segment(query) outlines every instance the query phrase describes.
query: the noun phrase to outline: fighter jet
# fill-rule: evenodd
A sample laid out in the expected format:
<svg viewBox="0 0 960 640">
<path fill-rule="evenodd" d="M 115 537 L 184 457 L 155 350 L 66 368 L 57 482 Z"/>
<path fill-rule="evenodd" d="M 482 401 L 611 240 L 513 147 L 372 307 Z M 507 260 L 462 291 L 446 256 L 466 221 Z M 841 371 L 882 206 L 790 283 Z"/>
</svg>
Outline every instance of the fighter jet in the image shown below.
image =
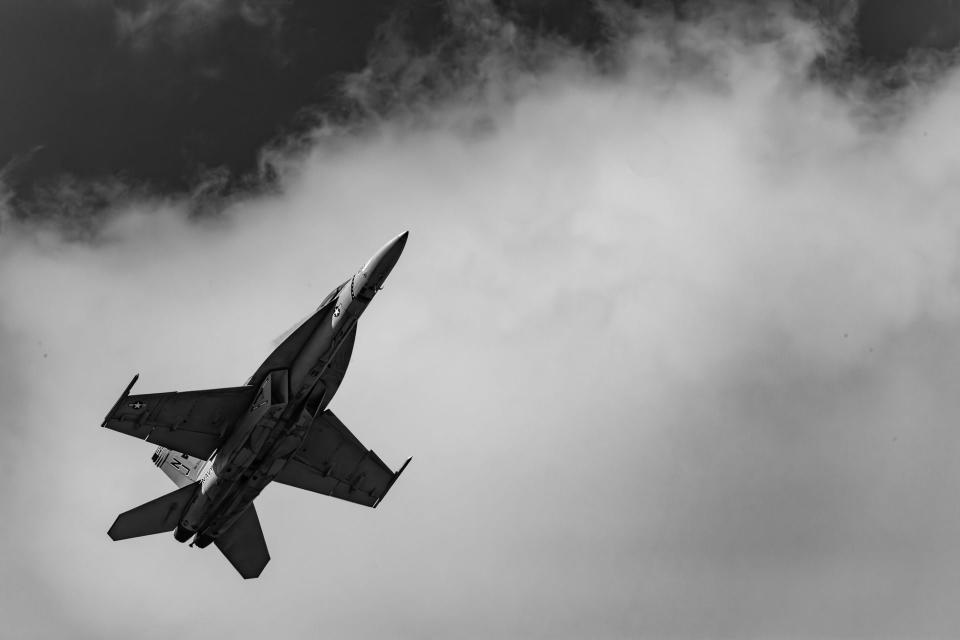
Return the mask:
<svg viewBox="0 0 960 640">
<path fill-rule="evenodd" d="M 381 287 L 400 256 L 407 240 L 407 231 L 387 243 L 357 273 L 334 289 L 313 313 L 284 339 L 243 386 L 208 390 L 130 395 L 137 374 L 107 415 L 102 426 L 160 445 L 152 459 L 180 488 L 119 515 L 108 532 L 113 541 L 172 531 L 175 539 L 203 549 L 213 542 L 245 579 L 258 577 L 270 559 L 253 500 L 273 481 L 376 508 L 410 462 L 409 458 L 395 473 L 372 451 L 367 449 L 327 407 L 343 378 L 352 353 L 358 320 Z"/>
</svg>

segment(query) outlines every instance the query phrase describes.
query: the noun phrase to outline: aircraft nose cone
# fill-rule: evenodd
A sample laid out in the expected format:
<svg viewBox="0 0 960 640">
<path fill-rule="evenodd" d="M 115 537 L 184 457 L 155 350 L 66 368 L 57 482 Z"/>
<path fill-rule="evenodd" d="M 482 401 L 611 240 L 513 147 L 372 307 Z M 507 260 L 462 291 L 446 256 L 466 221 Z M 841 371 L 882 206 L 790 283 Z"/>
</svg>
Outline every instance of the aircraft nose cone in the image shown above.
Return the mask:
<svg viewBox="0 0 960 640">
<path fill-rule="evenodd" d="M 370 261 L 369 266 L 378 271 L 383 272 L 383 278 L 387 275 L 396 263 L 403 251 L 410 231 L 405 231 L 384 245 Z"/>
<path fill-rule="evenodd" d="M 398 260 L 404 248 L 409 232 L 407 231 L 394 238 L 386 244 L 374 255 L 354 278 L 354 290 L 359 290 L 357 297 L 369 301 L 381 287 L 384 282 Z"/>
<path fill-rule="evenodd" d="M 392 240 L 388 245 L 391 249 L 398 252 L 398 254 L 403 251 L 410 231 L 405 231 Z"/>
</svg>

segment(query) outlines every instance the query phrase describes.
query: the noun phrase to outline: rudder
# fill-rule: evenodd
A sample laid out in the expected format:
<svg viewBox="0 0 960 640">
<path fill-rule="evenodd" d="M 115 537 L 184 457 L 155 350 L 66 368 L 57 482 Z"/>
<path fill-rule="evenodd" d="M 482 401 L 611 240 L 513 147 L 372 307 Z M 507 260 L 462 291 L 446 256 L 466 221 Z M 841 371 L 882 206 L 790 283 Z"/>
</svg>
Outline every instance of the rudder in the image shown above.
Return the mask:
<svg viewBox="0 0 960 640">
<path fill-rule="evenodd" d="M 183 513 L 197 489 L 200 483 L 193 483 L 118 515 L 107 534 L 115 541 L 166 532 L 174 530 L 179 522 Z"/>
</svg>

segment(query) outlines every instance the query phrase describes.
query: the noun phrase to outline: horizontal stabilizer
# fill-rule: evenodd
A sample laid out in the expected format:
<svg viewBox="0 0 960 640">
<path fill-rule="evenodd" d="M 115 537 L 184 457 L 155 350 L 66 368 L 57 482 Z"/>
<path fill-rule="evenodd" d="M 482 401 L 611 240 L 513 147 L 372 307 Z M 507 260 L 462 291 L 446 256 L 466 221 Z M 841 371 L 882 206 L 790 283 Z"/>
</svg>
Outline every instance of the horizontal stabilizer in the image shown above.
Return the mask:
<svg viewBox="0 0 960 640">
<path fill-rule="evenodd" d="M 121 514 L 117 518 L 108 532 L 109 536 L 115 541 L 171 531 L 175 529 L 184 511 L 200 484 L 193 483 Z"/>
<path fill-rule="evenodd" d="M 247 579 L 259 577 L 270 558 L 266 544 L 254 505 L 252 503 L 233 525 L 214 540 L 215 544 L 243 578 Z"/>
</svg>

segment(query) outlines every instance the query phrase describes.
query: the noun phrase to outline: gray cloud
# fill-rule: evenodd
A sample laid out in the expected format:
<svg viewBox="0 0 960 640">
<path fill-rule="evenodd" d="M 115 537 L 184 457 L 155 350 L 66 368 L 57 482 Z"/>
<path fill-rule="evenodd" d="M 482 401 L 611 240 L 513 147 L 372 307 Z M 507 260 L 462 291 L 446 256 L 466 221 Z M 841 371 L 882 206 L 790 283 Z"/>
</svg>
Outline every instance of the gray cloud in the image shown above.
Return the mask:
<svg viewBox="0 0 960 640">
<path fill-rule="evenodd" d="M 831 40 L 787 11 L 730 10 L 685 23 L 640 16 L 606 61 L 548 44 L 541 65 L 502 46 L 505 24 L 464 68 L 467 83 L 411 108 L 385 112 L 378 123 L 359 131 L 324 130 L 296 157 L 274 159 L 282 191 L 233 204 L 221 217 L 194 219 L 177 200 L 141 200 L 121 206 L 94 243 L 65 242 L 55 233 L 9 222 L 0 240 L 1 352 L 10 363 L 0 399 L 6 409 L 3 450 L 14 451 L 3 491 L 5 574 L 23 589 L 2 600 L 3 616 L 20 634 L 83 633 L 97 637 L 201 637 L 209 628 L 243 638 L 261 634 L 432 637 L 612 637 L 912 638 L 949 636 L 957 626 L 956 444 L 950 433 L 957 406 L 951 376 L 957 367 L 957 142 L 953 122 L 960 98 L 960 78 L 951 67 L 891 100 L 853 84 L 827 85 L 810 70 Z M 374 512 L 276 486 L 257 502 L 274 560 L 257 583 L 243 584 L 216 553 L 184 549 L 165 536 L 114 544 L 103 533 L 117 513 L 169 489 L 147 462 L 151 447 L 95 428 L 126 380 L 139 369 L 142 392 L 239 384 L 254 369 L 279 334 L 388 237 L 411 228 L 407 252 L 361 326 L 352 368 L 331 408 L 391 464 L 412 453 L 416 461 L 381 508 Z M 58 603 L 49 619 L 36 619 L 17 603 L 38 599 Z"/>
<path fill-rule="evenodd" d="M 279 10 L 283 5 L 279 4 L 272 8 L 262 3 L 245 1 L 236 3 L 219 0 L 176 0 L 172 2 L 159 2 L 149 0 L 114 7 L 116 33 L 120 42 L 135 49 L 147 49 L 159 40 L 169 45 L 184 44 L 185 40 L 201 37 L 206 32 L 215 27 L 228 17 L 239 17 L 251 26 L 267 28 L 279 27 L 283 17 Z"/>
</svg>

